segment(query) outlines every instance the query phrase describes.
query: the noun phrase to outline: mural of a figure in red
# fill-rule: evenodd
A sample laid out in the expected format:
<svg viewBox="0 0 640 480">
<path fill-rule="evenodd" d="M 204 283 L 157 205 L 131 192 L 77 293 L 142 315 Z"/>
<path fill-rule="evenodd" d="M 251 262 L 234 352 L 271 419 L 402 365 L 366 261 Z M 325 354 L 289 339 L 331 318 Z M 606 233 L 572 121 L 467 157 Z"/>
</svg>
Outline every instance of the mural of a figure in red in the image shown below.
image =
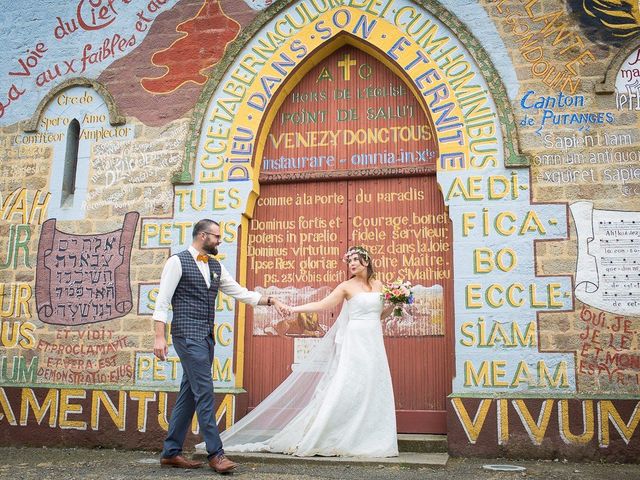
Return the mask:
<svg viewBox="0 0 640 480">
<path fill-rule="evenodd" d="M 171 10 L 158 15 L 142 43 L 130 54 L 116 61 L 100 75 L 99 80 L 107 86 L 125 115 L 135 116 L 147 125 L 156 126 L 163 125 L 181 116 L 195 104 L 207 78 L 208 71 L 221 60 L 229 43 L 235 39 L 239 31 L 254 18 L 257 12 L 250 9 L 245 2 L 228 0 L 184 0 L 175 5 Z M 128 71 L 132 74 L 124 78 L 116 72 Z M 167 35 L 173 28 L 176 34 Z"/>
</svg>

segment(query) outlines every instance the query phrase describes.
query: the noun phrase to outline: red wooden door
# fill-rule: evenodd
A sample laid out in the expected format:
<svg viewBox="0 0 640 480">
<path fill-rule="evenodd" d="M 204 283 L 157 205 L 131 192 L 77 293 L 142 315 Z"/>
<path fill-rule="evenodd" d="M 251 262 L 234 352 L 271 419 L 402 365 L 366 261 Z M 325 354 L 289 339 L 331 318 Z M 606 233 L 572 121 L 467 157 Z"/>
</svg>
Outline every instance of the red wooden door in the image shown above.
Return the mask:
<svg viewBox="0 0 640 480">
<path fill-rule="evenodd" d="M 321 298 L 347 277 L 347 270 L 340 260 L 349 245 L 363 245 L 371 251 L 379 279 L 388 282 L 398 279 L 410 280 L 416 287 L 416 303 L 405 317 L 384 319 L 385 342 L 393 379 L 399 432 L 443 433 L 445 429 L 445 404 L 453 372 L 453 323 L 451 233 L 434 172 L 437 153 L 432 123 L 405 84 L 380 62 L 352 47 L 341 48 L 311 70 L 289 95 L 277 113 L 267 139 L 262 166 L 260 195 L 249 230 L 248 285 L 294 304 Z M 245 366 L 245 387 L 249 395 L 249 409 L 256 405 L 286 377 L 292 366 L 332 324 L 337 312 L 284 320 L 262 306 L 247 314 Z"/>
</svg>

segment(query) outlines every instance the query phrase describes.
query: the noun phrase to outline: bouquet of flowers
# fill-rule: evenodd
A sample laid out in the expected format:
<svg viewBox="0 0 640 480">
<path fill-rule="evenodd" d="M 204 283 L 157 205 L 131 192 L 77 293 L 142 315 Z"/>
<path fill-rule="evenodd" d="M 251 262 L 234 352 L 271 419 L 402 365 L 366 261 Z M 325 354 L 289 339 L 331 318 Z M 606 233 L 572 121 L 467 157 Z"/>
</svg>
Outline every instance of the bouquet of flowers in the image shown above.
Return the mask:
<svg viewBox="0 0 640 480">
<path fill-rule="evenodd" d="M 388 302 L 394 305 L 393 314 L 396 317 L 402 317 L 402 305 L 408 304 L 412 304 L 414 300 L 412 289 L 413 287 L 411 283 L 407 281 L 396 281 L 396 282 L 383 286 L 383 299 Z"/>
</svg>

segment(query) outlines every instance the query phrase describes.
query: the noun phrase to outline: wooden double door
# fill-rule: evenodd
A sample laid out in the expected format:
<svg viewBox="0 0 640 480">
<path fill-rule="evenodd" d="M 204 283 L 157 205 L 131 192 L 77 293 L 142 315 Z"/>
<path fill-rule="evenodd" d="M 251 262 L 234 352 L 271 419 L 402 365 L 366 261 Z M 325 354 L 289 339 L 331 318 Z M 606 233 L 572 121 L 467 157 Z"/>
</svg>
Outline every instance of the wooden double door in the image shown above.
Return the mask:
<svg viewBox="0 0 640 480">
<path fill-rule="evenodd" d="M 446 397 L 450 390 L 453 367 L 452 334 L 452 269 L 450 228 L 442 207 L 442 201 L 433 176 L 409 177 L 263 186 L 261 198 L 265 200 L 256 209 L 250 232 L 250 253 L 248 285 L 294 304 L 322 298 L 347 277 L 347 269 L 341 258 L 348 246 L 363 245 L 371 251 L 377 276 L 386 283 L 399 279 L 410 280 L 416 287 L 416 303 L 404 317 L 384 319 L 385 344 L 392 374 L 399 432 L 444 433 L 446 426 Z M 318 336 L 331 326 L 338 311 L 308 319 L 282 319 L 272 310 L 248 311 L 245 344 L 245 387 L 249 395 L 249 409 L 258 404 L 291 372 L 291 367 Z M 300 196 L 317 200 L 332 198 L 338 202 L 283 208 L 268 200 L 288 198 L 293 205 Z M 404 195 L 405 201 L 387 201 Z"/>
<path fill-rule="evenodd" d="M 260 194 L 248 230 L 248 286 L 295 304 L 322 298 L 348 276 L 342 257 L 348 246 L 361 245 L 370 250 L 378 277 L 386 283 L 399 279 L 411 281 L 415 286 L 416 302 L 403 316 L 383 319 L 385 342 L 393 383 L 399 432 L 442 433 L 446 431 L 446 396 L 450 392 L 454 366 L 453 339 L 453 269 L 450 225 L 436 180 L 435 165 L 438 150 L 431 119 L 403 81 L 376 59 L 349 45 L 334 52 L 313 68 L 288 95 L 273 118 L 263 151 Z M 333 322 L 338 312 L 282 320 L 275 312 L 263 307 L 248 311 L 245 334 L 244 387 L 248 393 L 248 409 L 253 408 L 277 386 Z"/>
</svg>

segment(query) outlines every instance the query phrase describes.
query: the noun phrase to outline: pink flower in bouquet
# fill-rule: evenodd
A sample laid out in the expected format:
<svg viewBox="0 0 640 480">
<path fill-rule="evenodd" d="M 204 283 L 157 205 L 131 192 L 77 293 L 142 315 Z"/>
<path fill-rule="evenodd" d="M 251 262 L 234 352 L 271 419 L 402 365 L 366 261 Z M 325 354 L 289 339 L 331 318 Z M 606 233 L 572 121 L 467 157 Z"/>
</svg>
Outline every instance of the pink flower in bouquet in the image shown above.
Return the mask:
<svg viewBox="0 0 640 480">
<path fill-rule="evenodd" d="M 394 316 L 402 316 L 402 305 L 411 304 L 413 303 L 414 299 L 412 291 L 412 284 L 407 281 L 397 281 L 391 284 L 383 286 L 383 296 L 384 300 L 394 305 L 395 305 L 393 312 Z"/>
</svg>

